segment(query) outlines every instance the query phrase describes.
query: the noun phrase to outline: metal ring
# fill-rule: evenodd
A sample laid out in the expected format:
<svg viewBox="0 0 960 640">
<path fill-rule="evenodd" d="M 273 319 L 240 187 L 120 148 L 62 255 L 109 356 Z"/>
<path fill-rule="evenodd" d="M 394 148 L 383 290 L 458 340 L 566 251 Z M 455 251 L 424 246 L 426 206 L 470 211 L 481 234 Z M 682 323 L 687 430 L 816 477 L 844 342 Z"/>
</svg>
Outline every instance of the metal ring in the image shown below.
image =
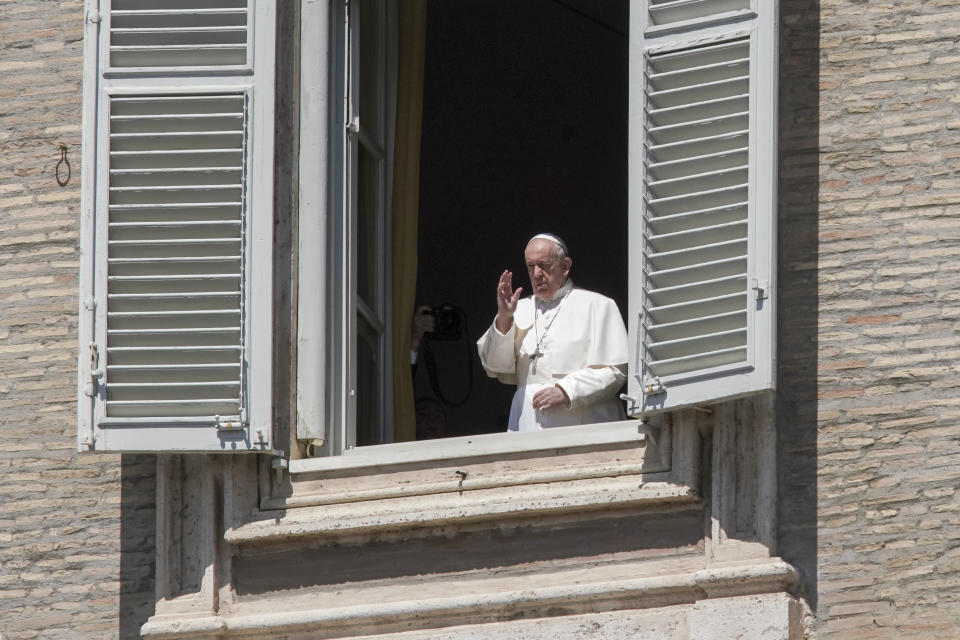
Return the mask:
<svg viewBox="0 0 960 640">
<path fill-rule="evenodd" d="M 71 177 L 71 167 L 67 155 L 67 147 L 64 143 L 59 145 L 60 151 L 60 158 L 55 167 L 55 174 L 58 185 L 62 187 L 66 186 L 69 182 Z M 61 166 L 65 164 L 66 166 L 66 176 L 61 178 Z"/>
</svg>

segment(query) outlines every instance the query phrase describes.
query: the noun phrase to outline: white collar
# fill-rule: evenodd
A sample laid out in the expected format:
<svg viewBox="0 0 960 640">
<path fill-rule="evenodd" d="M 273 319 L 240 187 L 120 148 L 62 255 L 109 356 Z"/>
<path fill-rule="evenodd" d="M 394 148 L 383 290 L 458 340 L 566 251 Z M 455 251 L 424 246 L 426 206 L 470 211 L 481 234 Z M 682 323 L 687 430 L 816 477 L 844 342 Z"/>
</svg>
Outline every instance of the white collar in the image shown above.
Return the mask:
<svg viewBox="0 0 960 640">
<path fill-rule="evenodd" d="M 574 287 L 572 280 L 568 277 L 564 284 L 555 292 L 554 296 L 547 300 L 543 300 L 534 294 L 534 299 L 535 303 L 538 308 L 542 306 L 548 308 L 556 305 L 565 298 Z"/>
</svg>

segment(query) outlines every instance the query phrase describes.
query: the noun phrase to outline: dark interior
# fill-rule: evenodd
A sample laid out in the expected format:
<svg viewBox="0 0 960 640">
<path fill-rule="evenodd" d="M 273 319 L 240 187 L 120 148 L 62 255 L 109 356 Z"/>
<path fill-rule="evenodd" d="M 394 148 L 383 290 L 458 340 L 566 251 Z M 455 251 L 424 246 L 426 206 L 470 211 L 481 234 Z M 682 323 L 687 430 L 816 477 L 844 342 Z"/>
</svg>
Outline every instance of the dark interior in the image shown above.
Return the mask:
<svg viewBox="0 0 960 640">
<path fill-rule="evenodd" d="M 572 276 L 576 284 L 613 297 L 625 315 L 627 299 L 627 142 L 628 6 L 626 0 L 479 0 L 462 1 L 432 0 L 428 6 L 421 173 L 417 305 L 450 303 L 462 309 L 467 319 L 466 338 L 456 342 L 430 341 L 441 391 L 452 402 L 463 398 L 468 388 L 468 345 L 473 381 L 468 400 L 460 407 L 442 407 L 448 436 L 504 431 L 514 388 L 487 377 L 480 367 L 474 342 L 488 328 L 496 311 L 495 286 L 503 269 L 512 269 L 515 284 L 530 293 L 522 254 L 527 240 L 538 232 L 552 232 L 565 239 L 574 262 Z M 435 398 L 422 354 L 415 375 L 416 398 Z M 428 399 L 422 407 L 437 413 L 438 407 Z"/>
</svg>

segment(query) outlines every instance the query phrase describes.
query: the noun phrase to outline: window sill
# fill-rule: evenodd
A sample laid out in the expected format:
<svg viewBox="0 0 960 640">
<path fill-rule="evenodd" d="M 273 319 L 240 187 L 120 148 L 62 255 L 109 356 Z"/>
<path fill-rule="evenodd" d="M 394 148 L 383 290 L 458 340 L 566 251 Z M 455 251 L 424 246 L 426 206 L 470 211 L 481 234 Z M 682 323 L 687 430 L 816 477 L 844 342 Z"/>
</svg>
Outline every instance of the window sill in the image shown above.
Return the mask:
<svg viewBox="0 0 960 640">
<path fill-rule="evenodd" d="M 654 429 L 636 419 L 618 422 L 558 428 L 536 432 L 509 432 L 370 446 L 351 449 L 338 456 L 290 460 L 289 472 L 293 475 L 336 470 L 355 470 L 373 467 L 381 469 L 414 463 L 445 462 L 468 458 L 554 450 L 572 447 L 632 442 L 642 444 L 656 433 Z"/>
<path fill-rule="evenodd" d="M 426 495 L 409 496 L 311 507 L 284 511 L 260 511 L 252 520 L 230 528 L 225 534 L 227 543 L 239 545 L 278 543 L 312 537 L 334 538 L 408 529 L 461 525 L 493 520 L 501 521 L 512 518 L 572 515 L 589 511 L 672 506 L 681 508 L 700 504 L 700 497 L 694 487 L 667 481 L 664 474 L 652 474 L 656 479 L 647 474 L 635 474 L 609 478 L 598 478 Z"/>
<path fill-rule="evenodd" d="M 313 536 L 340 537 L 419 527 L 445 526 L 510 518 L 521 519 L 548 514 L 560 516 L 603 509 L 628 509 L 699 503 L 694 460 L 684 457 L 674 462 L 671 427 L 653 427 L 635 420 L 615 423 L 570 427 L 532 433 L 505 433 L 361 448 L 344 456 L 291 461 L 289 475 L 284 478 L 262 470 L 260 505 L 226 533 L 228 543 L 247 544 Z"/>
</svg>

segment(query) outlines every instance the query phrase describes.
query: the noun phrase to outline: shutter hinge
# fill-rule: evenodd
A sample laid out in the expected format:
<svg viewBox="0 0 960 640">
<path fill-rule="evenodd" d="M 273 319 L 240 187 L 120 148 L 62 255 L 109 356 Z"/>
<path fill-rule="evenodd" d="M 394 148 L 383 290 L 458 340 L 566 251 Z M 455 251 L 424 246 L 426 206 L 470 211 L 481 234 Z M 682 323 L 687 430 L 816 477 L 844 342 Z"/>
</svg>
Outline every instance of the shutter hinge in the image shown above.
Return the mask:
<svg viewBox="0 0 960 640">
<path fill-rule="evenodd" d="M 87 21 L 93 24 L 97 24 L 101 23 L 102 19 L 102 15 L 98 12 L 93 11 L 89 11 L 86 17 Z"/>
<path fill-rule="evenodd" d="M 751 282 L 751 287 L 756 293 L 756 300 L 759 302 L 769 297 L 769 285 L 768 281 L 754 278 Z"/>
<path fill-rule="evenodd" d="M 656 377 L 651 380 L 641 383 L 641 396 L 639 397 L 627 394 L 620 394 L 619 398 L 628 404 L 627 409 L 628 415 L 635 415 L 638 413 L 637 408 L 646 405 L 645 397 L 656 396 L 666 394 L 666 388 L 662 383 L 659 378 Z M 640 382 L 640 377 L 638 374 L 636 377 Z"/>
<path fill-rule="evenodd" d="M 359 117 L 355 115 L 346 125 L 347 131 L 351 133 L 356 134 L 360 131 L 360 126 Z"/>
<path fill-rule="evenodd" d="M 652 379 L 648 379 L 643 386 L 643 393 L 645 396 L 658 395 L 666 393 L 666 388 L 657 376 Z"/>
<path fill-rule="evenodd" d="M 217 431 L 234 431 L 243 430 L 245 427 L 245 423 L 241 420 L 239 416 L 222 417 L 218 415 L 215 418 Z"/>
</svg>

